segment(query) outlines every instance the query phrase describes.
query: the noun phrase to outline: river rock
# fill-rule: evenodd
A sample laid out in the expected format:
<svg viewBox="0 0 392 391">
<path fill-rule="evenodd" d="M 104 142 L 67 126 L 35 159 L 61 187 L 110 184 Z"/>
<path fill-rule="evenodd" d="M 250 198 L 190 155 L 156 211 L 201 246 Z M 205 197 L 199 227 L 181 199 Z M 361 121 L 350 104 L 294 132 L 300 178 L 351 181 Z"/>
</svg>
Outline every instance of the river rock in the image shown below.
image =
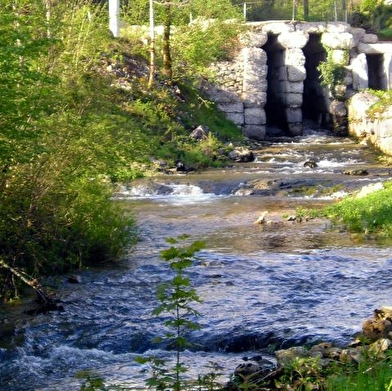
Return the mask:
<svg viewBox="0 0 392 391">
<path fill-rule="evenodd" d="M 200 125 L 197 127 L 191 132 L 190 137 L 197 140 L 202 140 L 207 138 L 209 133 L 209 130 L 207 126 Z"/>
<path fill-rule="evenodd" d="M 354 169 L 350 170 L 346 170 L 342 172 L 346 175 L 359 176 L 365 176 L 369 174 L 369 172 L 365 169 Z"/>
<path fill-rule="evenodd" d="M 306 161 L 304 164 L 304 167 L 314 168 L 318 167 L 317 163 L 315 161 L 311 160 L 308 160 L 310 161 Z"/>
<path fill-rule="evenodd" d="M 383 307 L 379 310 L 375 310 L 373 317 L 369 319 L 364 322 L 362 328 L 362 335 L 370 341 L 374 342 L 381 338 L 387 338 L 392 336 L 392 307 Z"/>
<path fill-rule="evenodd" d="M 374 311 L 374 316 L 363 323 L 362 333 L 356 336 L 355 340 L 343 348 L 335 345 L 330 342 L 323 342 L 308 348 L 304 346 L 295 346 L 287 349 L 277 350 L 275 354 L 277 366 L 263 366 L 260 361 L 243 363 L 236 367 L 234 374 L 239 382 L 230 382 L 224 390 L 229 391 L 238 391 L 243 388 L 241 384 L 251 379 L 253 385 L 264 384 L 266 378 L 271 384 L 262 390 L 273 390 L 277 389 L 292 390 L 298 389 L 295 385 L 295 377 L 298 371 L 305 371 L 320 379 L 325 378 L 337 365 L 342 366 L 347 365 L 348 369 L 356 366 L 368 357 L 384 359 L 389 355 L 385 353 L 392 350 L 392 307 L 383 307 Z M 305 388 L 314 390 L 319 388 Z M 306 384 L 312 386 L 311 382 Z"/>
<path fill-rule="evenodd" d="M 232 160 L 236 162 L 250 162 L 254 161 L 255 157 L 252 151 L 247 148 L 243 147 L 238 147 L 233 149 L 233 150 L 229 152 L 228 157 Z"/>
<path fill-rule="evenodd" d="M 82 277 L 79 275 L 70 275 L 67 280 L 69 283 L 74 284 L 80 284 L 82 281 Z"/>
<path fill-rule="evenodd" d="M 235 369 L 234 374 L 237 375 L 242 375 L 244 376 L 257 373 L 261 371 L 262 370 L 261 366 L 255 363 L 251 363 L 247 362 L 248 363 L 239 364 Z"/>
</svg>

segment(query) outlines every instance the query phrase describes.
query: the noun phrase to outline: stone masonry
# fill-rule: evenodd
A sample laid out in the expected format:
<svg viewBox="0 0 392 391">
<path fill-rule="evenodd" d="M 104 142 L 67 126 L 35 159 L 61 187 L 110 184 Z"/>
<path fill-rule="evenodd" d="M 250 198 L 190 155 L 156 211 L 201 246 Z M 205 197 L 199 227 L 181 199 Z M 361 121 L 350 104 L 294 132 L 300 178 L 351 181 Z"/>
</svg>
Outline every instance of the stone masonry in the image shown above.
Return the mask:
<svg viewBox="0 0 392 391">
<path fill-rule="evenodd" d="M 347 100 L 360 90 L 365 88 L 390 89 L 392 85 L 392 44 L 377 43 L 377 35 L 367 33 L 362 29 L 352 27 L 344 22 L 300 22 L 271 21 L 248 23 L 248 32 L 240 38 L 240 48 L 236 57 L 231 61 L 214 64 L 217 77 L 214 83 L 206 83 L 205 88 L 208 95 L 226 115 L 231 120 L 242 129 L 244 135 L 252 139 L 261 140 L 265 138 L 270 128 L 276 127 L 285 130 L 288 134 L 293 136 L 302 134 L 304 120 L 309 119 L 319 126 L 330 128 L 339 135 L 347 132 Z M 335 63 L 345 66 L 346 74 L 344 82 L 332 91 L 327 87 L 321 86 L 318 65 L 327 58 L 327 50 Z"/>
</svg>

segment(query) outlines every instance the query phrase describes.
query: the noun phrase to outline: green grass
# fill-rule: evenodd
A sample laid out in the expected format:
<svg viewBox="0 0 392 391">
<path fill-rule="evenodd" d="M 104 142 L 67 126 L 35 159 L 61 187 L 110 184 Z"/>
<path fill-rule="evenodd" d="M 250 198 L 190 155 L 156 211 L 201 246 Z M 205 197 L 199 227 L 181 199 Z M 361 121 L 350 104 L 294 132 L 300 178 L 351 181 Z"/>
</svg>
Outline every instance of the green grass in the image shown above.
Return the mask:
<svg viewBox="0 0 392 391">
<path fill-rule="evenodd" d="M 344 369 L 340 368 L 336 373 L 328 376 L 325 382 L 325 391 L 391 391 L 392 387 L 392 372 L 391 363 L 387 360 L 368 360 L 366 359 L 358 365 L 359 366 Z"/>
<path fill-rule="evenodd" d="M 335 224 L 341 224 L 345 225 L 348 231 L 353 232 L 371 234 L 377 234 L 386 237 L 392 237 L 392 180 L 384 183 L 385 189 L 374 192 L 362 198 L 357 198 L 354 196 L 350 196 L 341 201 L 326 208 L 322 213 L 326 217 L 330 218 Z"/>
</svg>

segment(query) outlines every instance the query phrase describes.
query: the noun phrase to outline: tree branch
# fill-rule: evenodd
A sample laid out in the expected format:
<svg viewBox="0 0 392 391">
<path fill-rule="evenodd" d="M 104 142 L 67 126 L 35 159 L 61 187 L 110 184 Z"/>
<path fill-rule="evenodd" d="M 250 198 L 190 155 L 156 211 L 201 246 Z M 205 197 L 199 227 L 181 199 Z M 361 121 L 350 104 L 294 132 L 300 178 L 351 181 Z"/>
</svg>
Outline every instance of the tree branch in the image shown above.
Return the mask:
<svg viewBox="0 0 392 391">
<path fill-rule="evenodd" d="M 4 268 L 8 270 L 14 275 L 27 285 L 33 289 L 37 294 L 40 301 L 46 306 L 53 306 L 54 304 L 54 300 L 47 295 L 46 293 L 37 281 L 36 279 L 30 279 L 26 278 L 25 273 L 17 271 L 17 270 L 7 264 L 4 260 L 0 259 L 0 268 Z"/>
</svg>

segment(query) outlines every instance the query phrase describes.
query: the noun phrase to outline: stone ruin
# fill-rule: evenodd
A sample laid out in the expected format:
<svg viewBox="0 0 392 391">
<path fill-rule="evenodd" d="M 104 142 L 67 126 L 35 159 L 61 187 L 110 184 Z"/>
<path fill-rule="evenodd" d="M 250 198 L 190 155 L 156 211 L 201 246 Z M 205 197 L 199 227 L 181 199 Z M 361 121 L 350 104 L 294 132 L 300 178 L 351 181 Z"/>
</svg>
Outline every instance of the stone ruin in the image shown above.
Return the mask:
<svg viewBox="0 0 392 391">
<path fill-rule="evenodd" d="M 347 101 L 357 92 L 366 88 L 389 90 L 392 85 L 391 74 L 392 43 L 379 43 L 377 35 L 366 33 L 364 29 L 352 27 L 344 22 L 322 22 L 269 21 L 261 22 L 247 23 L 247 33 L 240 36 L 240 48 L 234 60 L 213 64 L 218 77 L 213 83 L 205 81 L 204 87 L 207 94 L 217 105 L 220 110 L 242 130 L 244 135 L 251 139 L 262 140 L 267 136 L 275 134 L 277 130 L 291 136 L 302 135 L 304 123 L 310 123 L 313 128 L 331 129 L 336 135 L 346 135 L 348 126 Z M 345 67 L 345 80 L 332 91 L 328 86 L 321 86 L 318 65 L 327 59 L 328 51 L 333 61 Z"/>
</svg>

